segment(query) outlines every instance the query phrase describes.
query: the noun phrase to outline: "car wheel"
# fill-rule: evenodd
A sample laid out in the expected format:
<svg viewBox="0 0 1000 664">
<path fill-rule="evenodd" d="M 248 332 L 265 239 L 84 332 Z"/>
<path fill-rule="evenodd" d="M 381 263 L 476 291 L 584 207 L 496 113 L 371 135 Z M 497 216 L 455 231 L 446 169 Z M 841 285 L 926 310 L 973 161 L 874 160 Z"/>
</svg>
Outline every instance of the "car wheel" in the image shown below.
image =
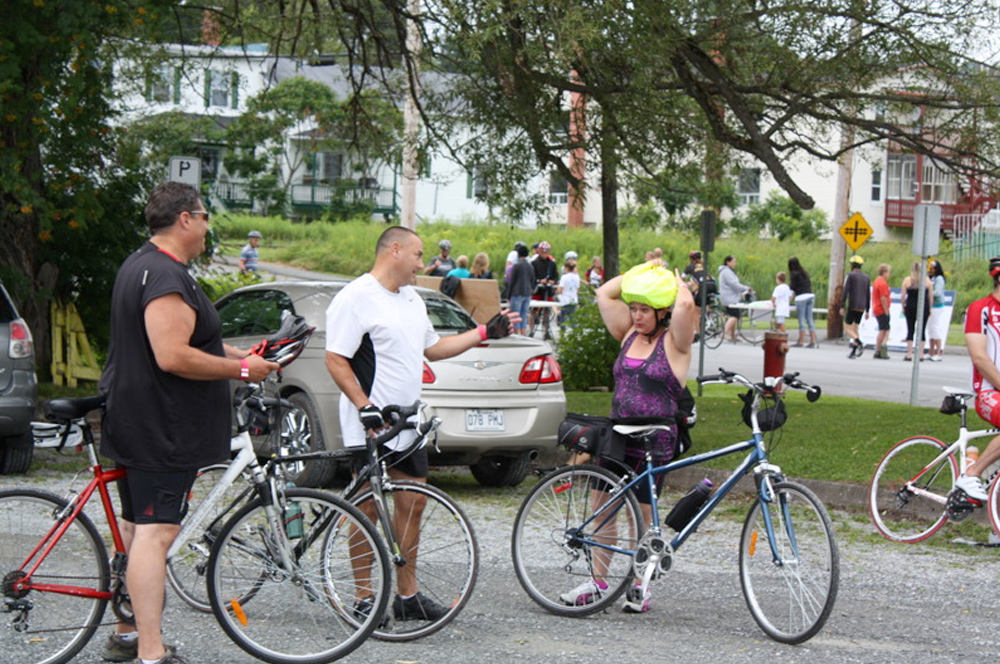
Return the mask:
<svg viewBox="0 0 1000 664">
<path fill-rule="evenodd" d="M 286 398 L 296 407 L 283 413 L 279 455 L 284 456 L 322 451 L 326 449 L 317 408 L 309 396 L 302 392 L 296 392 Z M 311 487 L 326 487 L 333 479 L 337 463 L 332 459 L 316 459 L 316 460 L 286 464 L 286 476 L 298 486 Z"/>
<path fill-rule="evenodd" d="M 24 473 L 30 468 L 33 452 L 33 438 L 30 431 L 21 435 L 9 437 L 5 439 L 0 439 L 0 474 L 7 474 Z"/>
<path fill-rule="evenodd" d="M 513 456 L 492 455 L 483 457 L 477 462 L 471 465 L 470 469 L 474 477 L 481 485 L 490 487 L 515 486 L 521 483 L 531 470 L 531 456 L 526 453 Z"/>
</svg>

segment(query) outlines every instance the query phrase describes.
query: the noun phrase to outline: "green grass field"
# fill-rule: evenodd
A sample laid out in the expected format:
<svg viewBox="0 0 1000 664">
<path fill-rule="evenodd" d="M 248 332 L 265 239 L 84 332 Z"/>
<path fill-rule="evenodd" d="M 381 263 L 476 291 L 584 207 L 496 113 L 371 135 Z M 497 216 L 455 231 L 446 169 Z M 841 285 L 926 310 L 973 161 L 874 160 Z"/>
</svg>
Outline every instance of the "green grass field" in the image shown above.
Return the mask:
<svg viewBox="0 0 1000 664">
<path fill-rule="evenodd" d="M 786 398 L 788 420 L 782 429 L 774 434 L 770 458 L 790 476 L 811 479 L 867 484 L 877 464 L 891 445 L 904 438 L 916 435 L 930 435 L 949 442 L 957 436 L 958 417 L 942 415 L 935 409 L 825 395 L 815 403 L 809 403 L 802 393 L 790 391 Z M 694 445 L 689 455 L 715 449 L 749 438 L 749 428 L 742 423 L 740 389 L 724 385 L 707 385 L 697 399 L 698 423 L 691 432 Z M 568 411 L 604 415 L 610 412 L 611 394 L 596 392 L 569 392 L 567 396 Z M 736 456 L 711 461 L 705 466 L 722 469 L 734 468 L 737 462 Z M 688 386 L 696 393 L 696 385 L 692 383 Z"/>
</svg>

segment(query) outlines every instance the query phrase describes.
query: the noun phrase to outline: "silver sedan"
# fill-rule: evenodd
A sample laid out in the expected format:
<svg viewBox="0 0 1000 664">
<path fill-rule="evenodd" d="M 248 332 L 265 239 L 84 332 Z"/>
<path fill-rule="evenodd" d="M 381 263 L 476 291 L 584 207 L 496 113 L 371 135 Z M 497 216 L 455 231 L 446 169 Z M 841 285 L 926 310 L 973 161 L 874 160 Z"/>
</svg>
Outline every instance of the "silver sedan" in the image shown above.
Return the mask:
<svg viewBox="0 0 1000 664">
<path fill-rule="evenodd" d="M 566 403 L 559 365 L 547 343 L 518 335 L 485 342 L 453 358 L 424 364 L 422 398 L 442 421 L 438 439 L 440 453 L 431 452 L 431 466 L 469 465 L 476 479 L 485 486 L 518 485 L 530 471 L 532 459 L 556 446 L 556 431 L 566 412 Z M 284 370 L 279 392 L 298 408 L 285 416 L 280 443 L 286 453 L 341 449 L 342 443 L 339 421 L 339 390 L 325 367 L 325 312 L 331 300 L 347 282 L 266 282 L 237 289 L 216 302 L 226 342 L 247 349 L 277 329 L 283 309 L 302 316 L 317 329 L 303 354 Z M 417 287 L 426 304 L 432 324 L 440 335 L 457 334 L 472 328 L 477 324 L 457 302 L 435 291 Z M 312 461 L 299 468 L 297 484 L 320 487 L 330 482 L 336 469 L 334 461 Z"/>
</svg>

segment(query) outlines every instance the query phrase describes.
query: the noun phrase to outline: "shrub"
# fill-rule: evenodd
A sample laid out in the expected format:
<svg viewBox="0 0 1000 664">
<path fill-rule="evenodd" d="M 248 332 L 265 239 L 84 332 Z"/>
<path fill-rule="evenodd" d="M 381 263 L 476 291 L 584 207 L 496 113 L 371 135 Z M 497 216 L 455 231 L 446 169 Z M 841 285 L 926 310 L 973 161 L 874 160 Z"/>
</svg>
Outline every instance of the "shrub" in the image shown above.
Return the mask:
<svg viewBox="0 0 1000 664">
<path fill-rule="evenodd" d="M 613 389 L 614 383 L 612 372 L 613 365 L 621 346 L 606 330 L 595 301 L 591 298 L 586 298 L 581 294 L 581 304 L 572 317 L 572 327 L 568 326 L 564 328 L 557 344 L 558 358 L 563 374 L 564 388 L 568 391 L 581 391 L 600 386 Z"/>
<path fill-rule="evenodd" d="M 262 277 L 258 273 L 246 274 L 237 272 L 198 276 L 197 281 L 211 301 L 215 301 L 234 290 L 241 287 L 263 281 Z"/>
</svg>

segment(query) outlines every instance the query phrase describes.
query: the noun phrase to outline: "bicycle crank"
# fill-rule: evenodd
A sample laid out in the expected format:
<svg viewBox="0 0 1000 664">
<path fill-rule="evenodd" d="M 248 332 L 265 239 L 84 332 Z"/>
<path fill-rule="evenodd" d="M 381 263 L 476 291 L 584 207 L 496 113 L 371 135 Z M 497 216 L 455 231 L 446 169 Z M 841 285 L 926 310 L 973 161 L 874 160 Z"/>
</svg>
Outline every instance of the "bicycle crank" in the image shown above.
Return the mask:
<svg viewBox="0 0 1000 664">
<path fill-rule="evenodd" d="M 948 494 L 946 506 L 946 512 L 949 519 L 954 522 L 959 522 L 965 519 L 972 514 L 973 510 L 981 505 L 978 501 L 973 501 L 963 490 L 957 489 Z"/>
<path fill-rule="evenodd" d="M 643 537 L 638 544 L 633 561 L 633 570 L 636 578 L 646 578 L 647 571 L 652 567 L 652 572 L 648 578 L 657 579 L 670 569 L 672 562 L 672 550 L 667 539 L 659 533 L 650 530 Z"/>
</svg>

